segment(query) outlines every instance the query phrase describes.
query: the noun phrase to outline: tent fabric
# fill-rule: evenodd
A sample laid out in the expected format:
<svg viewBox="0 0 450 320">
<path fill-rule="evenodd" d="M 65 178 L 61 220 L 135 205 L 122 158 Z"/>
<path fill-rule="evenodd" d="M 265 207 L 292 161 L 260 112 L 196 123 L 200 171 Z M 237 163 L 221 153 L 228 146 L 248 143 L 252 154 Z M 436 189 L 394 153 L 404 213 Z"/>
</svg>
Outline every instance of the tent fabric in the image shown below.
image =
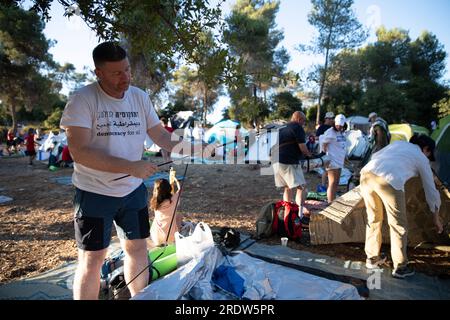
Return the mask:
<svg viewBox="0 0 450 320">
<path fill-rule="evenodd" d="M 409 141 L 412 136 L 416 133 L 420 134 L 420 133 L 424 134 L 429 135 L 429 131 L 427 128 L 412 124 L 390 124 L 389 126 L 389 130 L 391 135 L 391 139 L 390 143 L 394 142 L 395 141 Z"/>
<path fill-rule="evenodd" d="M 270 263 L 251 257 L 243 252 L 233 252 L 232 256 L 227 256 L 226 264 L 233 267 L 236 272 L 244 279 L 244 290 L 243 298 L 253 300 L 270 300 L 274 299 L 287 300 L 315 300 L 348 299 L 357 300 L 361 299 L 354 286 L 316 276 L 290 268 Z M 213 271 L 224 262 L 224 258 L 217 247 L 213 247 L 204 253 L 203 259 L 192 260 L 172 273 L 152 283 L 132 299 L 137 300 L 149 300 L 166 299 L 170 300 L 187 299 L 202 300 L 206 297 L 216 300 L 231 300 L 231 295 L 225 295 L 222 290 L 215 290 L 211 281 Z M 202 282 L 202 286 L 197 286 L 198 282 Z"/>
<path fill-rule="evenodd" d="M 237 129 L 239 125 L 239 135 L 242 137 L 248 135 L 248 131 L 242 127 L 239 121 L 231 120 L 221 120 L 208 130 L 206 131 L 205 136 L 205 140 L 209 143 L 216 141 L 223 143 L 228 143 L 234 141 L 236 133 L 236 129 Z"/>
<path fill-rule="evenodd" d="M 369 140 L 367 136 L 360 130 L 350 130 L 346 132 L 347 146 L 347 156 L 351 159 L 359 159 L 363 157 L 369 148 L 370 146 Z"/>
<path fill-rule="evenodd" d="M 77 263 L 74 261 L 65 264 L 59 267 L 42 273 L 36 276 L 11 282 L 0 286 L 0 300 L 73 300 L 73 281 Z M 121 250 L 119 240 L 112 242 L 108 250 L 108 254 L 113 254 L 118 251 Z"/>
<path fill-rule="evenodd" d="M 5 203 L 13 200 L 13 198 L 7 196 L 1 195 L 0 196 L 0 203 Z"/>
<path fill-rule="evenodd" d="M 371 125 L 368 118 L 366 117 L 355 115 L 357 116 L 351 116 L 347 118 L 346 117 L 346 122 L 350 130 L 360 130 L 365 133 L 368 133 L 370 129 Z"/>
<path fill-rule="evenodd" d="M 212 280 L 215 285 L 228 292 L 230 292 L 240 298 L 242 298 L 244 291 L 244 279 L 236 272 L 235 268 L 231 266 L 222 265 L 215 269 L 212 278 Z"/>
<path fill-rule="evenodd" d="M 278 139 L 278 132 L 276 129 L 274 130 L 271 129 L 263 132 L 255 137 L 254 141 L 250 141 L 250 145 L 246 157 L 246 161 L 257 163 L 261 162 L 264 163 L 269 163 L 271 160 L 270 151 L 273 146 L 277 143 Z"/>
<path fill-rule="evenodd" d="M 432 136 L 436 143 L 435 155 L 436 161 L 432 165 L 436 173 L 439 178 L 447 188 L 450 188 L 450 114 L 440 120 L 439 124 L 437 129 L 433 131 Z"/>
<path fill-rule="evenodd" d="M 312 253 L 304 250 L 296 250 L 288 247 L 276 246 L 271 246 L 257 243 L 244 250 L 248 253 L 271 258 L 285 262 L 324 271 L 338 275 L 345 275 L 367 280 L 367 286 L 370 290 L 368 300 L 409 300 L 413 299 L 422 300 L 446 300 L 450 299 L 450 280 L 437 277 L 433 277 L 418 273 L 406 280 L 401 280 L 391 277 L 390 269 L 384 269 L 380 272 L 376 272 L 369 270 L 365 267 L 365 262 L 359 261 L 344 260 L 334 257 Z M 362 245 L 361 250 L 364 249 Z"/>
<path fill-rule="evenodd" d="M 352 177 L 352 172 L 348 169 L 344 167 L 343 169 L 342 167 L 339 183 L 340 186 L 347 185 L 348 185 L 349 181 Z M 316 168 L 312 170 L 319 174 L 321 177 L 325 171 L 323 168 Z"/>
<path fill-rule="evenodd" d="M 194 115 L 194 111 L 180 111 L 171 118 L 170 121 L 172 128 L 177 129 L 182 129 L 192 127 L 194 126 L 194 122 L 198 120 Z"/>
</svg>

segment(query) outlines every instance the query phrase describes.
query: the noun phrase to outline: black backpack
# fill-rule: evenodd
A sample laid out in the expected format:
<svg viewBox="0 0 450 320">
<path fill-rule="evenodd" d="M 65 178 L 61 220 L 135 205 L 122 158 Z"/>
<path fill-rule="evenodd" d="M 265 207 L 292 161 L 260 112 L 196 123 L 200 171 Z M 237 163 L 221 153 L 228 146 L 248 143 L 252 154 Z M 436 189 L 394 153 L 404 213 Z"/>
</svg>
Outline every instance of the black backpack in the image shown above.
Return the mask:
<svg viewBox="0 0 450 320">
<path fill-rule="evenodd" d="M 275 215 L 275 205 L 274 201 L 269 203 L 265 204 L 261 209 L 259 214 L 256 220 L 256 238 L 259 239 L 263 238 L 267 238 L 271 236 L 273 232 L 272 229 L 273 219 Z"/>
<path fill-rule="evenodd" d="M 302 224 L 299 215 L 299 209 L 298 205 L 292 202 L 287 202 L 280 200 L 281 201 L 268 203 L 262 207 L 256 221 L 256 239 L 267 238 L 274 234 L 297 241 L 301 239 L 302 233 Z"/>
</svg>

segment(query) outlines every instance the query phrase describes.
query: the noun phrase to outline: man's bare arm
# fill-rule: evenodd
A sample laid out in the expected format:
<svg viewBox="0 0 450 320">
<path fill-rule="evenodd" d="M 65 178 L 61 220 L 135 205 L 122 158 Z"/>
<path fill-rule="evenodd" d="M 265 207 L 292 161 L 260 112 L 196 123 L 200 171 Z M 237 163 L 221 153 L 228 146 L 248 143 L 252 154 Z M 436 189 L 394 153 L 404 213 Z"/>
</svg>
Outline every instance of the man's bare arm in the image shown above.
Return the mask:
<svg viewBox="0 0 450 320">
<path fill-rule="evenodd" d="M 379 126 L 376 126 L 375 125 L 374 130 L 376 134 L 376 145 L 380 147 L 381 148 L 387 145 L 388 143 L 386 134 L 383 129 Z"/>
<path fill-rule="evenodd" d="M 304 155 L 308 157 L 311 157 L 312 155 L 306 146 L 306 144 L 304 143 L 300 143 L 298 144 L 300 149 L 303 154 Z"/>
<path fill-rule="evenodd" d="M 135 177 L 141 178 L 145 178 L 153 174 L 158 168 L 154 165 L 145 161 L 132 161 L 112 156 L 90 145 L 91 130 L 87 128 L 77 127 L 66 127 L 66 133 L 70 152 L 74 161 L 87 167 L 93 169 L 107 172 L 128 174 Z"/>
</svg>

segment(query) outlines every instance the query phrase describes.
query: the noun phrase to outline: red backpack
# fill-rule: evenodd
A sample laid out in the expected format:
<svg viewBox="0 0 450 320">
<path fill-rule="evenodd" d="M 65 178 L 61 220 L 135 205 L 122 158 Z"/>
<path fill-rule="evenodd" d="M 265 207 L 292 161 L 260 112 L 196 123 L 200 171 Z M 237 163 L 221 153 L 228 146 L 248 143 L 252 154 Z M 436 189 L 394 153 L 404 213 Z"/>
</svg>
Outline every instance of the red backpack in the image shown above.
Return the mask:
<svg viewBox="0 0 450 320">
<path fill-rule="evenodd" d="M 279 201 L 275 205 L 274 216 L 272 226 L 272 231 L 282 237 L 287 237 L 292 240 L 300 240 L 302 233 L 302 226 L 301 221 L 299 215 L 299 206 L 295 203 L 291 202 Z"/>
</svg>

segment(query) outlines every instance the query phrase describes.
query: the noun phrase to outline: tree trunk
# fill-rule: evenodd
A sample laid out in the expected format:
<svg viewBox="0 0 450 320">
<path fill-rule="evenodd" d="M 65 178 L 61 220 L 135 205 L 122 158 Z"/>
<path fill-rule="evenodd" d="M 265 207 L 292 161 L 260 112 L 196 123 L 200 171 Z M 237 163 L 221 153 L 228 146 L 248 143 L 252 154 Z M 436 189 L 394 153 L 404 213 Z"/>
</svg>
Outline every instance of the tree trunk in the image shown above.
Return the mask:
<svg viewBox="0 0 450 320">
<path fill-rule="evenodd" d="M 319 124 L 320 118 L 320 114 L 322 99 L 323 94 L 325 85 L 327 72 L 329 56 L 331 37 L 331 36 L 333 32 L 335 19 L 336 19 L 336 15 L 341 4 L 341 1 L 340 1 L 336 3 L 336 8 L 335 8 L 333 17 L 331 23 L 329 27 L 328 35 L 326 45 L 325 63 L 324 68 L 323 75 L 321 79 L 320 92 L 319 90 L 318 106 L 317 111 L 316 124 Z"/>
<path fill-rule="evenodd" d="M 258 104 L 257 91 L 257 86 L 255 83 L 253 88 L 254 100 L 255 106 L 257 109 Z M 251 125 L 254 126 L 256 121 L 255 116 L 254 118 L 253 116 L 251 121 L 252 121 Z"/>
<path fill-rule="evenodd" d="M 206 88 L 204 91 L 203 102 L 203 108 L 202 123 L 205 124 L 206 124 L 207 108 L 207 96 L 208 92 Z"/>
<path fill-rule="evenodd" d="M 17 129 L 17 125 L 16 108 L 15 103 L 12 103 L 10 107 L 10 111 L 12 119 L 12 129 L 14 134 L 16 134 Z"/>
<path fill-rule="evenodd" d="M 327 72 L 329 55 L 329 46 L 326 51 L 325 63 L 323 73 L 321 79 L 320 89 L 319 93 L 318 102 L 317 113 L 316 120 L 316 124 L 319 124 L 320 119 L 321 107 L 323 93 L 326 80 L 326 76 Z"/>
</svg>

